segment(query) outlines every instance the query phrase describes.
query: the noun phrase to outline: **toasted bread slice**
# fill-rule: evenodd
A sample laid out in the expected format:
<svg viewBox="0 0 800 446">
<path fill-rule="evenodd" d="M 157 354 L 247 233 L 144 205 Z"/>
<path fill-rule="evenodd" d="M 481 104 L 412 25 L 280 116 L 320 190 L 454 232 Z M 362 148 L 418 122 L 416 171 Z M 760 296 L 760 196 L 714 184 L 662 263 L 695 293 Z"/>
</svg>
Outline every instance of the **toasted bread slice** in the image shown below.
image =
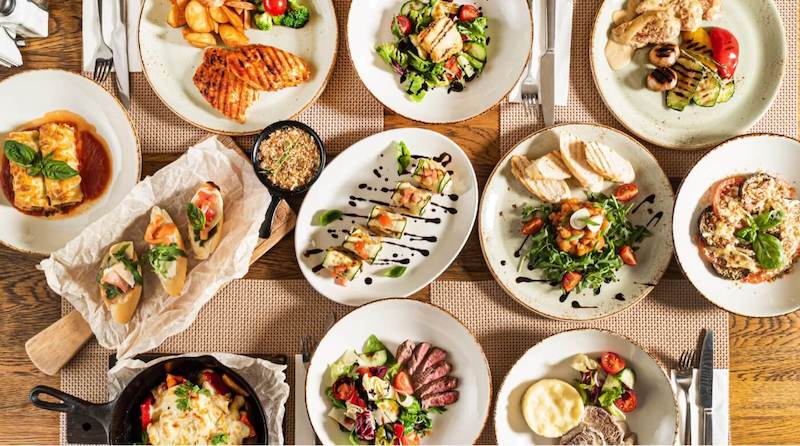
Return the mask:
<svg viewBox="0 0 800 446">
<path fill-rule="evenodd" d="M 566 166 L 582 186 L 592 191 L 599 191 L 603 185 L 603 180 L 602 176 L 595 172 L 587 162 L 586 157 L 585 143 L 574 135 L 563 131 L 560 135 L 560 154 Z"/>
<path fill-rule="evenodd" d="M 557 151 L 553 151 L 533 161 L 526 171 L 527 174 L 530 178 L 537 179 L 565 180 L 573 176 L 570 172 Z"/>
<path fill-rule="evenodd" d="M 527 173 L 533 164 L 525 156 L 513 156 L 511 160 L 511 167 L 512 173 L 528 191 L 541 200 L 550 203 L 556 203 L 571 197 L 571 193 L 568 185 L 564 180 L 548 179 L 539 179 L 531 178 Z"/>
<path fill-rule="evenodd" d="M 138 260 L 137 254 L 132 241 L 124 241 L 112 245 L 103 259 L 98 276 L 102 278 L 99 285 L 100 295 L 105 306 L 109 310 L 114 321 L 121 324 L 126 324 L 131 320 L 140 300 L 142 289 L 142 282 L 136 283 L 124 293 L 111 296 L 108 295 L 108 289 L 102 283 L 105 279 L 105 270 L 115 264 L 121 262 L 118 257 L 125 257 L 131 261 L 125 268 L 130 268 L 129 265 L 134 265 L 140 279 L 142 272 Z"/>
<path fill-rule="evenodd" d="M 157 257 L 148 255 L 149 262 L 167 294 L 174 297 L 180 295 L 185 282 L 188 264 L 183 240 L 179 231 L 173 220 L 166 210 L 153 206 L 150 216 L 150 223 L 146 229 L 144 239 L 149 245 L 151 250 L 159 248 L 168 247 L 172 245 L 180 251 L 179 255 L 173 253 L 171 261 L 166 258 L 157 261 L 157 265 L 153 262 Z"/>
<path fill-rule="evenodd" d="M 629 183 L 635 181 L 635 172 L 633 167 L 630 162 L 608 146 L 597 142 L 587 142 L 585 145 L 586 161 L 594 170 L 605 178 L 614 182 Z"/>
</svg>

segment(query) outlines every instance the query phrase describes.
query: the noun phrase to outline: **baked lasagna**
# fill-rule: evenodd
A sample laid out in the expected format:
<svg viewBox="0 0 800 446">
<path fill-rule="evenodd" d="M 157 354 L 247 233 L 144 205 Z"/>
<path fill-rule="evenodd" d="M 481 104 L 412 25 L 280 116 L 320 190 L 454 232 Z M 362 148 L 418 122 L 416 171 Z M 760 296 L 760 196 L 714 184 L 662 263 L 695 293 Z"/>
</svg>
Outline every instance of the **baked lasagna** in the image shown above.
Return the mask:
<svg viewBox="0 0 800 446">
<path fill-rule="evenodd" d="M 40 149 L 43 158 L 64 162 L 74 170 L 79 171 L 79 162 L 77 148 L 77 139 L 75 127 L 65 123 L 46 123 L 39 128 Z M 52 178 L 45 174 L 44 183 L 51 207 L 60 207 L 80 203 L 83 199 L 83 194 L 81 188 L 81 176 L 77 175 L 63 179 Z"/>
<path fill-rule="evenodd" d="M 9 168 L 12 179 L 12 186 L 14 193 L 14 206 L 25 211 L 41 211 L 49 206 L 45 188 L 45 183 L 43 177 L 39 175 L 29 175 L 29 167 L 24 167 L 9 159 Z M 30 131 L 14 132 L 9 134 L 7 140 L 14 141 L 29 147 L 36 153 L 40 153 L 39 144 L 39 131 L 35 130 Z"/>
</svg>

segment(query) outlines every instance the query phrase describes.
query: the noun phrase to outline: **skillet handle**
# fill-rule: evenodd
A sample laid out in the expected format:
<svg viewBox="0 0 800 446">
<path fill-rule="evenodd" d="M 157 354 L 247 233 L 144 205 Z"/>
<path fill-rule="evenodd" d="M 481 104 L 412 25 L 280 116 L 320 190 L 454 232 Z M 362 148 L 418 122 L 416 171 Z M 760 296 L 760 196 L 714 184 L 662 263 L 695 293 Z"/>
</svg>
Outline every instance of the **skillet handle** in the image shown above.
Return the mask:
<svg viewBox="0 0 800 446">
<path fill-rule="evenodd" d="M 33 388 L 28 396 L 34 406 L 42 409 L 80 415 L 94 419 L 101 423 L 106 429 L 109 426 L 112 403 L 102 404 L 97 404 L 89 402 L 56 389 L 49 386 L 40 385 Z M 39 397 L 43 394 L 55 398 L 57 402 L 44 401 Z"/>
<path fill-rule="evenodd" d="M 263 221 L 259 231 L 259 237 L 262 239 L 267 239 L 270 237 L 272 230 L 272 226 L 276 210 L 278 206 L 282 199 L 279 195 L 273 193 L 271 196 L 271 200 L 266 212 L 265 215 L 264 221 Z"/>
</svg>

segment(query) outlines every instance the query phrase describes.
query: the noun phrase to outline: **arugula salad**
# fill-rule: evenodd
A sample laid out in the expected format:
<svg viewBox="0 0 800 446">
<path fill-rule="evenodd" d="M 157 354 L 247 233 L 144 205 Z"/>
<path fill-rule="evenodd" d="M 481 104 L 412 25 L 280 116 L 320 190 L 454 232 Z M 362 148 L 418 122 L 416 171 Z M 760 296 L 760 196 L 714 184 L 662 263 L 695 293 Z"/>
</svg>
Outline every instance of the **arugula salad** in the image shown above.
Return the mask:
<svg viewBox="0 0 800 446">
<path fill-rule="evenodd" d="M 378 45 L 376 52 L 400 77 L 401 86 L 412 101 L 419 102 L 423 100 L 427 92 L 434 88 L 447 88 L 448 92 L 462 92 L 466 82 L 474 80 L 483 70 L 487 61 L 487 48 L 489 41 L 486 31 L 488 24 L 480 9 L 470 4 L 458 4 L 450 0 L 408 0 L 403 3 L 398 15 L 392 19 L 391 28 L 395 41 Z"/>
<path fill-rule="evenodd" d="M 572 359 L 571 367 L 578 372 L 579 376 L 576 380 L 574 386 L 581 396 L 585 405 L 600 407 L 605 409 L 616 418 L 624 420 L 626 414 L 634 411 L 637 406 L 637 396 L 634 390 L 635 378 L 635 373 L 631 368 L 627 367 L 624 358 L 613 352 L 605 352 L 596 360 L 584 354 L 578 354 Z"/>
</svg>

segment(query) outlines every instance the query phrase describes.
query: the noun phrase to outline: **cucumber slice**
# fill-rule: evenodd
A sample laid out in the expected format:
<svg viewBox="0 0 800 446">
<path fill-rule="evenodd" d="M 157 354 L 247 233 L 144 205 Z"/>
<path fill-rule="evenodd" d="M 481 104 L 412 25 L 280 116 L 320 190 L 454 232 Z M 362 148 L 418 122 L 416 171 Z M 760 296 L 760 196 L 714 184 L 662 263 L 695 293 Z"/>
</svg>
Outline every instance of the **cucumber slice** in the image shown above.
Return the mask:
<svg viewBox="0 0 800 446">
<path fill-rule="evenodd" d="M 629 368 L 625 368 L 616 375 L 616 377 L 623 385 L 629 389 L 633 389 L 635 381 L 635 374 L 633 370 Z"/>
<path fill-rule="evenodd" d="M 622 385 L 621 381 L 615 376 L 613 375 L 608 375 L 601 389 L 601 392 L 610 389 L 621 387 Z"/>
<path fill-rule="evenodd" d="M 717 101 L 721 91 L 721 82 L 717 75 L 709 71 L 707 71 L 703 79 L 698 86 L 696 91 L 693 97 L 693 101 L 698 105 L 705 107 L 712 107 L 717 104 Z"/>
<path fill-rule="evenodd" d="M 724 103 L 729 101 L 733 96 L 735 92 L 735 83 L 733 79 L 722 82 L 720 94 L 717 98 L 717 103 Z"/>
<path fill-rule="evenodd" d="M 476 70 L 480 71 L 482 70 L 484 66 L 484 62 L 482 62 L 474 57 L 473 57 L 467 53 L 461 53 L 459 57 L 460 60 L 462 57 Z"/>
<path fill-rule="evenodd" d="M 480 61 L 485 63 L 487 59 L 487 49 L 485 45 L 481 43 L 477 42 L 469 42 L 464 47 L 464 51 L 471 56 Z"/>
<path fill-rule="evenodd" d="M 669 108 L 679 111 L 683 111 L 690 102 L 696 91 L 704 75 L 705 68 L 701 63 L 683 54 L 672 68 L 678 74 L 678 82 L 676 87 L 666 93 L 666 103 Z"/>
<path fill-rule="evenodd" d="M 388 361 L 388 356 L 386 350 L 380 350 L 370 354 L 362 354 L 358 355 L 358 362 L 359 366 L 364 367 L 376 367 L 384 365 Z"/>
<path fill-rule="evenodd" d="M 475 74 L 475 69 L 467 58 L 465 53 L 461 53 L 457 58 L 458 64 L 462 70 L 465 78 L 472 78 Z"/>
<path fill-rule="evenodd" d="M 626 416 L 624 412 L 623 412 L 613 404 L 611 404 L 611 405 L 604 408 L 615 418 L 619 420 L 625 420 Z"/>
</svg>

